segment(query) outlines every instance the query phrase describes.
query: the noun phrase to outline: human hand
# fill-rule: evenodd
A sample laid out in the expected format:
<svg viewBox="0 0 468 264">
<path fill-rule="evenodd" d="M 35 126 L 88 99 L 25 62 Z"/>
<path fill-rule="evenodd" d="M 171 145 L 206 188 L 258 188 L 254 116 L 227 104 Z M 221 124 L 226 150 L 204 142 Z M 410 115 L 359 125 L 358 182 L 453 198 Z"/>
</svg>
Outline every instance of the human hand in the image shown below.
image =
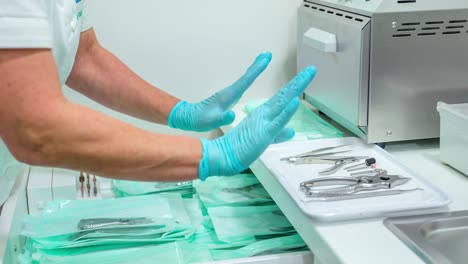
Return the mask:
<svg viewBox="0 0 468 264">
<path fill-rule="evenodd" d="M 261 73 L 265 70 L 271 60 L 272 54 L 268 52 L 260 54 L 242 77 L 233 84 L 227 87 L 206 99 L 198 103 L 193 104 L 183 101 L 179 102 L 172 110 L 168 118 L 168 126 L 184 130 L 201 132 L 208 131 L 227 125 L 233 122 L 235 118 L 235 114 L 231 109 L 239 100 L 244 93 Z"/>
<path fill-rule="evenodd" d="M 266 149 L 270 144 L 283 142 L 291 139 L 294 135 L 294 130 L 284 127 L 299 107 L 299 97 L 307 87 L 314 77 L 316 73 L 316 69 L 310 66 L 300 73 L 285 86 L 273 97 L 261 106 L 255 109 L 238 125 L 223 136 L 213 140 L 202 139 L 202 144 L 203 152 L 199 167 L 199 178 L 203 180 L 210 176 L 229 176 L 237 174 L 249 167 Z"/>
</svg>

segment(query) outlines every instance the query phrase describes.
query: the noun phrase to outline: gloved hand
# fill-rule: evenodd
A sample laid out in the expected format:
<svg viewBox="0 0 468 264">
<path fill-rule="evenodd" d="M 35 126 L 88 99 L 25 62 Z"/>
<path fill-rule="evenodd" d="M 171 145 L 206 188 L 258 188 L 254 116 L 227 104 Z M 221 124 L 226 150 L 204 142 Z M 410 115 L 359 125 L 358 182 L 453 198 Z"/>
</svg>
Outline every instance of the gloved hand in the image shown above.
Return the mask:
<svg viewBox="0 0 468 264">
<path fill-rule="evenodd" d="M 231 109 L 239 100 L 243 94 L 255 80 L 265 69 L 271 60 L 272 54 L 268 52 L 260 54 L 242 77 L 232 85 L 227 87 L 208 98 L 198 103 L 193 104 L 183 101 L 179 102 L 172 110 L 168 118 L 168 124 L 170 127 L 185 130 L 202 132 L 212 130 L 231 123 L 235 120 L 235 114 Z"/>
<path fill-rule="evenodd" d="M 223 136 L 213 140 L 201 139 L 203 152 L 199 167 L 199 179 L 204 180 L 209 176 L 227 176 L 236 175 L 250 166 L 265 150 L 270 144 L 283 142 L 291 139 L 294 135 L 294 130 L 284 127 L 299 107 L 299 97 L 303 92 L 316 74 L 316 69 L 312 66 L 307 68 L 299 74 L 284 87 L 273 97 L 261 106 L 255 109 L 238 125 Z"/>
</svg>

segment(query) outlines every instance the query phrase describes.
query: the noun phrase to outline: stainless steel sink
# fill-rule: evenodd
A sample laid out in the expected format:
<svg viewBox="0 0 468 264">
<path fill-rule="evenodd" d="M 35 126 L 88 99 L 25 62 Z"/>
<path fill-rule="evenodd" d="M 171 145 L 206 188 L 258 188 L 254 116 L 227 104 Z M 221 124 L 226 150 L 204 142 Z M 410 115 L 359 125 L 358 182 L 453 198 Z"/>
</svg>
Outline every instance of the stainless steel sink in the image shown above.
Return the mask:
<svg viewBox="0 0 468 264">
<path fill-rule="evenodd" d="M 468 211 L 457 211 L 453 212 L 413 216 L 397 217 L 388 218 L 384 222 L 385 225 L 409 247 L 427 263 L 448 264 L 468 263 Z"/>
</svg>

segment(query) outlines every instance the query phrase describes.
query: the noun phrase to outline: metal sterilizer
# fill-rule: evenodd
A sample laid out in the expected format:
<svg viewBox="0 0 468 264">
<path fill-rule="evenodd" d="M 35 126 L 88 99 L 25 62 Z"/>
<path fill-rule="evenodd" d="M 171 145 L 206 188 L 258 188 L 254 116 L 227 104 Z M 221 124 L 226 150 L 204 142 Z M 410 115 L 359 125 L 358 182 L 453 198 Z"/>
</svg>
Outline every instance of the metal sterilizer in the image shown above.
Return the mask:
<svg viewBox="0 0 468 264">
<path fill-rule="evenodd" d="M 305 93 L 306 100 L 310 102 L 321 111 L 369 143 L 375 143 L 439 137 L 439 117 L 436 110 L 437 102 L 456 103 L 468 102 L 468 0 L 305 0 L 299 9 L 298 26 L 298 68 L 301 69 L 309 65 L 315 65 L 318 70 L 317 76 Z"/>
</svg>

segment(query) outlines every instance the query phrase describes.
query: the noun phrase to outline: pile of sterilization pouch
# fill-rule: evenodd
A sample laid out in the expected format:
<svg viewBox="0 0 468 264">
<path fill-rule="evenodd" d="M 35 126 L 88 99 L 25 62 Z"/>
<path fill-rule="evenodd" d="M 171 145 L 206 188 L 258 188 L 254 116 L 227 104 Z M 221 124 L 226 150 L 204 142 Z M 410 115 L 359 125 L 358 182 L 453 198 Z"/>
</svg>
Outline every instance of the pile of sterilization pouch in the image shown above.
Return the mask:
<svg viewBox="0 0 468 264">
<path fill-rule="evenodd" d="M 120 198 L 100 200 L 88 200 L 56 201 L 50 202 L 40 216 L 26 216 L 21 235 L 27 238 L 26 246 L 19 259 L 19 263 L 82 263 L 86 262 L 101 263 L 154 263 L 154 261 L 170 263 L 192 263 L 237 258 L 302 250 L 307 250 L 305 244 L 262 186 L 252 174 L 242 174 L 232 177 L 212 177 L 204 182 L 160 183 L 145 183 L 120 181 L 113 185 Z"/>
</svg>

